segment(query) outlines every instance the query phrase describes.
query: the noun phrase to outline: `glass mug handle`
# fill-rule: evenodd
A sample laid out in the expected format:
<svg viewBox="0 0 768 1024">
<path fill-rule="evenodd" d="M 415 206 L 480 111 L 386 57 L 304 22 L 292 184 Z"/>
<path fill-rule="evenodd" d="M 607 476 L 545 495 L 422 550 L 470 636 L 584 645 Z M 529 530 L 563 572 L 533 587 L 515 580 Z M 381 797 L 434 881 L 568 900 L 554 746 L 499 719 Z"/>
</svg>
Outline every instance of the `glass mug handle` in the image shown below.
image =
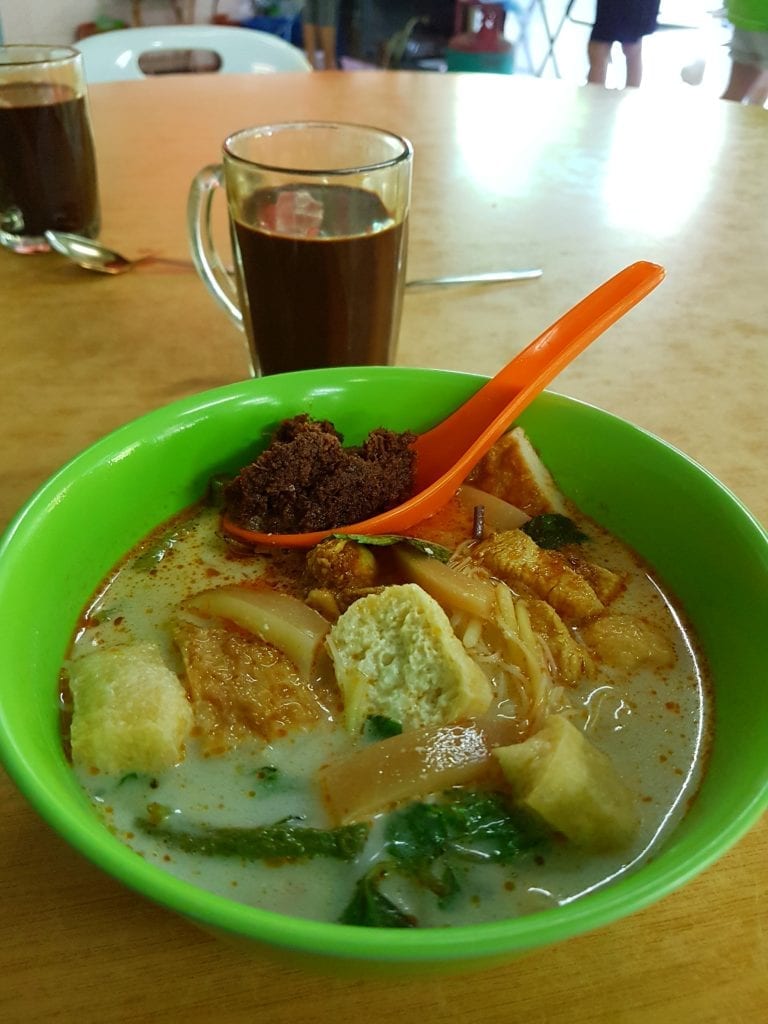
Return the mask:
<svg viewBox="0 0 768 1024">
<path fill-rule="evenodd" d="M 223 165 L 209 165 L 201 170 L 194 178 L 190 190 L 187 208 L 187 222 L 193 262 L 200 276 L 214 297 L 230 316 L 240 330 L 244 330 L 243 315 L 238 303 L 238 298 L 234 275 L 223 264 L 212 240 L 211 217 L 212 202 L 215 192 L 224 186 Z"/>
</svg>

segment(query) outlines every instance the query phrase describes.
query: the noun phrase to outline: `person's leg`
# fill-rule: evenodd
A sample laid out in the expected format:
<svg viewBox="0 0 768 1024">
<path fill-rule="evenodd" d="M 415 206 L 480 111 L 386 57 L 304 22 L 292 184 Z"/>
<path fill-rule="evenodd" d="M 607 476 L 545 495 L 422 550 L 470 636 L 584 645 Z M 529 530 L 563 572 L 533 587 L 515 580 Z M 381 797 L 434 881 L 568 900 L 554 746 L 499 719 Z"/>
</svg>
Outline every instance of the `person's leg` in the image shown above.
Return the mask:
<svg viewBox="0 0 768 1024">
<path fill-rule="evenodd" d="M 726 89 L 721 98 L 725 100 L 731 100 L 739 103 L 745 100 L 762 76 L 762 70 L 760 66 L 751 64 L 745 64 L 732 60 L 729 79 Z"/>
<path fill-rule="evenodd" d="M 320 43 L 324 58 L 324 69 L 336 69 L 338 66 L 336 52 L 336 26 L 328 25 L 326 26 L 320 26 L 318 30 Z"/>
<path fill-rule="evenodd" d="M 626 87 L 639 87 L 641 83 L 643 70 L 642 59 L 642 38 L 634 42 L 628 42 L 622 43 L 622 48 L 626 61 Z"/>
<path fill-rule="evenodd" d="M 768 70 L 762 69 L 760 76 L 749 91 L 746 98 L 748 104 L 765 107 L 768 102 Z"/>
<path fill-rule="evenodd" d="M 733 27 L 729 48 L 731 63 L 728 83 L 721 99 L 742 102 L 748 99 L 752 90 L 756 88 L 768 61 L 768 36 L 764 33 L 749 31 Z"/>
<path fill-rule="evenodd" d="M 607 76 L 608 66 L 610 61 L 611 43 L 598 40 L 590 39 L 588 46 L 589 70 L 587 79 L 587 83 L 605 85 Z"/>
<path fill-rule="evenodd" d="M 316 26 L 305 21 L 302 25 L 302 32 L 303 46 L 307 57 L 313 68 L 317 69 L 317 37 Z"/>
</svg>

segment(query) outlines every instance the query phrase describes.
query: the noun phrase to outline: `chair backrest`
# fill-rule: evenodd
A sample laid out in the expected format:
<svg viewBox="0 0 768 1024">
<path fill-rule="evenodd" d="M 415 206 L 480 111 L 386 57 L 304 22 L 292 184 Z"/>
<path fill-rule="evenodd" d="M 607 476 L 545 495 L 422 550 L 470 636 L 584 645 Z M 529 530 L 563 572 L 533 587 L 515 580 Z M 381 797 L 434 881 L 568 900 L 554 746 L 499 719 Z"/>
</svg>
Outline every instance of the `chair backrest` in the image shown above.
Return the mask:
<svg viewBox="0 0 768 1024">
<path fill-rule="evenodd" d="M 76 45 L 83 55 L 86 79 L 92 83 L 146 78 L 139 64 L 140 57 L 168 51 L 211 51 L 217 55 L 221 65 L 216 69 L 219 73 L 251 72 L 264 73 L 280 71 L 311 71 L 311 65 L 301 50 L 275 35 L 247 28 L 211 25 L 163 25 L 122 29 L 95 34 L 79 41 Z"/>
</svg>

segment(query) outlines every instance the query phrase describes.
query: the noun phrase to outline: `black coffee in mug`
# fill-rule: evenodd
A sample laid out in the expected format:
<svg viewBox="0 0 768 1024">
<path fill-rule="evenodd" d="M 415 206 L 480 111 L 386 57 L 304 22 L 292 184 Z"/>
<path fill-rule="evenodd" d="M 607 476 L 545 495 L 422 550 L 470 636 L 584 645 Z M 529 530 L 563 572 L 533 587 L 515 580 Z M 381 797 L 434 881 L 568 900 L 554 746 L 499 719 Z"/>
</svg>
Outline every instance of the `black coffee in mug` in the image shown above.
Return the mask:
<svg viewBox="0 0 768 1024">
<path fill-rule="evenodd" d="M 94 147 L 88 115 L 79 53 L 67 48 L 53 48 L 49 60 L 47 48 L 28 46 L 0 47 L 0 224 L 0 244 L 19 252 L 31 252 L 49 249 L 43 233 L 50 228 L 95 237 L 99 228 L 99 208 Z"/>
<path fill-rule="evenodd" d="M 241 204 L 246 224 L 237 219 L 234 224 L 241 275 L 241 301 L 247 310 L 246 328 L 253 355 L 264 375 L 314 367 L 348 365 L 387 365 L 393 360 L 399 320 L 405 259 L 405 224 L 395 222 L 376 193 L 340 185 L 315 185 L 259 190 Z M 282 231 L 279 221 L 271 225 L 269 213 L 285 205 L 289 209 L 296 198 L 317 210 L 317 223 L 299 234 Z"/>
<path fill-rule="evenodd" d="M 94 150 L 83 97 L 76 97 L 69 87 L 30 82 L 0 85 L 0 207 L 3 229 L 19 235 L 41 236 L 47 228 L 91 235 L 97 232 L 99 219 Z"/>
<path fill-rule="evenodd" d="M 188 201 L 188 228 L 196 267 L 215 298 L 247 336 L 253 374 L 273 374 L 321 367 L 383 365 L 395 361 L 405 279 L 413 149 L 408 140 L 380 128 L 339 122 L 289 122 L 244 128 L 224 140 L 222 164 L 204 168 L 194 178 Z M 211 202 L 218 189 L 226 188 L 236 273 L 227 275 L 211 231 Z"/>
</svg>

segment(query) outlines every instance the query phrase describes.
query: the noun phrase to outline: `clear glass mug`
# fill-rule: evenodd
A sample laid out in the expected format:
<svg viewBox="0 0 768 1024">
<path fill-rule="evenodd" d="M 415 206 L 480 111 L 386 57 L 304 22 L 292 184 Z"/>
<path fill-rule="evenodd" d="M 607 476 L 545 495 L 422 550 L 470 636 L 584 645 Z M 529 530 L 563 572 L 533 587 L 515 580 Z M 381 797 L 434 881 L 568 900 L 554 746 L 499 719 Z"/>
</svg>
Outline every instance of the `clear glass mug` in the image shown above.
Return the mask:
<svg viewBox="0 0 768 1024">
<path fill-rule="evenodd" d="M 48 229 L 67 231 L 93 237 L 98 233 L 100 220 L 95 156 L 81 54 L 72 47 L 31 45 L 0 45 L 0 245 L 19 253 L 49 251 L 50 247 L 43 234 Z"/>
<path fill-rule="evenodd" d="M 382 365 L 393 362 L 399 330 L 405 277 L 413 150 L 409 141 L 389 132 L 365 126 L 327 122 L 302 122 L 253 127 L 235 133 L 224 140 L 222 164 L 203 168 L 194 179 L 189 196 L 188 221 L 194 264 L 212 294 L 247 336 L 255 375 L 325 366 Z M 235 272 L 228 272 L 213 242 L 211 220 L 213 195 L 221 187 L 226 188 Z"/>
</svg>

